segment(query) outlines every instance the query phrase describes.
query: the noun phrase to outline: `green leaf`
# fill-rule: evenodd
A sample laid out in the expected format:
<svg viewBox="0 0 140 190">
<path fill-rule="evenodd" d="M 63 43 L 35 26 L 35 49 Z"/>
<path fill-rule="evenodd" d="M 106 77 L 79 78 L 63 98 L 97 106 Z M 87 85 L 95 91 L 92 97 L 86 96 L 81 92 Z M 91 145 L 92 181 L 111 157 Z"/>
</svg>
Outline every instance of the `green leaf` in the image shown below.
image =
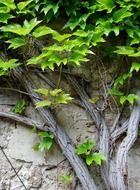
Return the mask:
<svg viewBox="0 0 140 190">
<path fill-rule="evenodd" d="M 15 67 L 19 66 L 19 63 L 16 62 L 19 60 L 15 59 L 11 59 L 7 61 L 2 61 L 4 60 L 0 59 L 0 76 L 7 74 L 7 72 L 11 70 L 12 69 L 17 68 Z"/>
<path fill-rule="evenodd" d="M 122 75 L 121 75 L 116 79 L 114 84 L 114 88 L 117 88 L 118 84 L 122 85 L 125 83 L 123 82 L 132 77 L 132 73 L 126 73 Z"/>
<path fill-rule="evenodd" d="M 59 8 L 59 3 L 53 3 L 49 4 L 45 7 L 42 9 L 42 12 L 46 13 L 45 14 L 45 15 L 51 10 L 53 10 L 53 13 L 56 14 Z"/>
<path fill-rule="evenodd" d="M 55 89 L 51 91 L 50 92 L 51 96 L 55 97 L 56 96 L 61 93 L 62 93 L 62 89 Z"/>
<path fill-rule="evenodd" d="M 37 129 L 35 125 L 31 130 L 33 133 L 37 133 Z"/>
<path fill-rule="evenodd" d="M 45 100 L 43 101 L 37 102 L 36 104 L 36 108 L 42 107 L 46 107 L 51 106 L 51 101 L 47 100 Z"/>
<path fill-rule="evenodd" d="M 87 165 L 91 165 L 93 163 L 94 159 L 94 158 L 93 154 L 90 154 L 86 156 L 86 163 Z"/>
<path fill-rule="evenodd" d="M 139 96 L 135 94 L 129 94 L 127 98 L 127 99 L 129 102 L 129 103 L 133 104 L 134 102 L 134 101 L 138 100 L 139 101 L 140 100 L 140 96 Z"/>
<path fill-rule="evenodd" d="M 29 1 L 24 1 L 17 4 L 18 9 L 21 11 L 22 10 L 32 2 L 34 0 L 27 0 Z"/>
<path fill-rule="evenodd" d="M 104 155 L 103 154 L 99 152 L 100 153 L 94 153 L 92 158 L 95 163 L 100 166 L 103 160 L 104 162 L 106 159 Z"/>
<path fill-rule="evenodd" d="M 91 165 L 94 161 L 97 165 L 101 165 L 102 161 L 105 161 L 106 160 L 105 156 L 101 153 L 92 153 L 94 154 L 90 154 L 86 156 L 86 161 L 87 165 Z"/>
<path fill-rule="evenodd" d="M 60 180 L 64 183 L 71 183 L 72 181 L 72 176 L 70 175 L 62 175 L 60 178 Z"/>
<path fill-rule="evenodd" d="M 29 22 L 26 20 L 24 21 L 23 28 L 25 30 L 26 34 L 28 34 L 42 21 L 37 21 L 37 18 L 35 18 L 29 21 Z"/>
<path fill-rule="evenodd" d="M 116 96 L 123 96 L 124 93 L 115 88 L 113 88 L 109 90 L 108 93 Z"/>
<path fill-rule="evenodd" d="M 42 26 L 38 27 L 38 28 L 34 30 L 33 35 L 35 38 L 38 38 L 43 36 L 46 35 L 55 33 L 55 31 L 50 28 L 46 26 Z"/>
<path fill-rule="evenodd" d="M 54 34 L 53 32 L 53 39 L 54 39 L 59 42 L 61 42 L 68 38 L 72 36 L 71 34 L 66 34 L 60 35 L 60 34 L 55 32 Z"/>
<path fill-rule="evenodd" d="M 127 99 L 130 104 L 134 104 L 134 102 L 137 96 L 133 94 L 129 94 L 127 97 Z"/>
<path fill-rule="evenodd" d="M 132 57 L 140 57 L 140 48 L 139 51 L 138 51 L 135 53 L 131 55 L 128 56 Z"/>
<path fill-rule="evenodd" d="M 55 52 L 56 51 L 61 52 L 65 50 L 66 46 L 61 46 L 63 45 L 59 46 L 58 44 L 53 44 L 52 46 L 46 47 L 42 50 L 45 50 L 52 51 L 51 53 L 50 51 L 51 55 L 53 52 L 54 51 Z"/>
<path fill-rule="evenodd" d="M 45 137 L 53 139 L 54 137 L 54 135 L 48 132 L 39 132 L 38 135 L 43 138 L 47 138 Z"/>
<path fill-rule="evenodd" d="M 105 42 L 105 41 L 102 36 L 103 34 L 103 32 L 101 31 L 96 31 L 94 32 L 93 33 L 92 42 L 91 42 L 93 46 L 96 46 L 98 43 Z"/>
<path fill-rule="evenodd" d="M 39 147 L 40 143 L 37 143 L 33 145 L 32 149 L 35 151 L 39 151 Z"/>
<path fill-rule="evenodd" d="M 5 0 L 0 2 L 6 6 L 11 9 L 15 9 L 16 8 L 15 4 L 13 0 Z"/>
<path fill-rule="evenodd" d="M 15 17 L 10 14 L 4 13 L 6 14 L 0 13 L 0 23 L 7 23 L 8 19 L 14 18 Z"/>
<path fill-rule="evenodd" d="M 140 97 L 138 95 L 134 94 L 129 94 L 128 96 L 124 96 L 120 97 L 120 103 L 123 104 L 127 101 L 131 104 L 133 105 L 136 100 L 140 100 Z"/>
<path fill-rule="evenodd" d="M 26 41 L 24 38 L 17 37 L 15 38 L 9 39 L 9 40 L 5 42 L 9 43 L 10 43 L 9 49 L 10 48 L 16 49 L 22 46 L 26 45 L 27 42 Z"/>
<path fill-rule="evenodd" d="M 112 29 L 114 32 L 116 36 L 118 36 L 120 32 L 120 27 L 118 26 L 114 26 Z"/>
<path fill-rule="evenodd" d="M 117 46 L 117 49 L 119 49 L 114 51 L 114 52 L 121 55 L 128 55 L 129 56 L 134 54 L 134 49 L 132 47 L 128 46 Z"/>
<path fill-rule="evenodd" d="M 56 95 L 56 99 L 55 99 L 57 104 L 66 104 L 72 101 L 73 98 L 68 94 L 63 93 L 59 94 L 57 97 Z"/>
<path fill-rule="evenodd" d="M 131 17 L 129 16 L 133 15 L 133 13 L 129 11 L 128 10 L 127 6 L 126 8 L 121 8 L 121 9 L 116 11 L 113 15 L 113 19 L 116 23 L 121 22 L 124 18 Z"/>
<path fill-rule="evenodd" d="M 104 10 L 104 9 L 108 10 L 108 13 L 110 13 L 115 6 L 114 0 L 97 0 L 97 2 L 102 6 L 99 6 L 99 10 Z"/>
<path fill-rule="evenodd" d="M 21 114 L 24 112 L 26 103 L 24 99 L 20 99 L 22 100 L 19 100 L 15 106 L 14 105 L 14 109 L 13 107 L 11 111 L 16 113 Z"/>
<path fill-rule="evenodd" d="M 29 23 L 26 19 L 24 22 L 23 26 L 22 26 L 18 24 L 14 24 L 8 25 L 1 27 L 1 30 L 4 32 L 9 32 L 17 34 L 22 36 L 22 35 L 24 36 L 28 34 L 30 34 L 30 32 L 42 21 L 37 21 L 36 17 L 35 19 L 30 20 Z"/>
<path fill-rule="evenodd" d="M 127 99 L 126 96 L 121 96 L 120 99 L 120 103 L 123 104 L 124 104 Z"/>
<path fill-rule="evenodd" d="M 79 155 L 84 154 L 89 155 L 89 154 L 95 145 L 96 144 L 89 139 L 88 139 L 82 144 L 81 144 L 76 147 L 76 153 Z"/>
<path fill-rule="evenodd" d="M 6 14 L 10 12 L 10 8 L 5 6 L 0 6 L 0 13 L 4 14 L 5 13 Z"/>
<path fill-rule="evenodd" d="M 35 89 L 34 91 L 43 95 L 47 96 L 49 92 L 49 90 L 45 88 L 41 88 L 39 89 Z"/>
<path fill-rule="evenodd" d="M 42 143 L 41 141 L 39 145 L 39 150 L 42 151 L 50 150 L 50 149 L 52 145 L 52 139 L 48 138 L 44 138 L 46 139 L 43 139 Z"/>
<path fill-rule="evenodd" d="M 55 54 L 53 54 L 49 57 L 48 58 L 48 62 L 55 64 L 58 64 L 56 65 L 60 66 L 62 62 L 62 57 L 61 59 L 60 55 L 53 53 Z"/>
<path fill-rule="evenodd" d="M 140 69 L 140 63 L 138 62 L 133 62 L 131 67 L 130 70 L 131 73 L 134 71 L 138 72 Z"/>
<path fill-rule="evenodd" d="M 68 22 L 67 22 L 63 28 L 65 29 L 66 28 L 70 28 L 72 30 L 77 26 L 79 25 L 79 19 L 74 17 L 75 18 L 70 18 Z"/>
</svg>

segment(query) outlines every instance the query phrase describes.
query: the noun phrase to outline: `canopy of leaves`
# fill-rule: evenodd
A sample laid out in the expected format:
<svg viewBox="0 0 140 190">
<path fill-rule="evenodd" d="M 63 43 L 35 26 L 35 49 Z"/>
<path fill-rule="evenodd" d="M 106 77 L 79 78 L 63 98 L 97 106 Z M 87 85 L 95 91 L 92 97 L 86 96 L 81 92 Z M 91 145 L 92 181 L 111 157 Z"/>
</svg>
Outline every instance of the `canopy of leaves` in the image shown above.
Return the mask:
<svg viewBox="0 0 140 190">
<path fill-rule="evenodd" d="M 34 64 L 40 66 L 43 70 L 48 69 L 54 70 L 61 65 L 79 66 L 83 62 L 89 62 L 88 55 L 93 54 L 95 46 L 98 49 L 104 47 L 108 39 L 113 39 L 112 48 L 107 53 L 108 58 L 116 54 L 117 60 L 121 57 L 125 57 L 134 59 L 132 66 L 128 67 L 128 72 L 121 75 L 114 84 L 113 91 L 118 93 L 121 98 L 123 92 L 120 92 L 120 85 L 122 85 L 133 76 L 134 72 L 139 72 L 139 65 L 140 49 L 139 45 L 140 41 L 140 25 L 139 21 L 140 13 L 140 0 L 91 0 L 87 1 L 83 0 L 68 0 L 70 1 L 62 0 L 57 1 L 55 0 L 29 0 L 25 1 L 9 0 L 5 0 L 0 3 L 0 27 L 1 29 L 0 38 L 4 43 L 3 45 L 7 47 L 8 42 L 10 51 L 17 52 L 12 54 L 13 55 L 11 61 L 21 59 L 20 47 L 21 49 L 23 47 L 31 52 L 33 52 L 34 47 L 39 49 L 39 53 L 29 57 L 23 61 L 30 65 Z M 51 23 L 56 22 L 60 18 L 65 18 L 63 24 L 60 29 L 51 28 Z M 11 63 L 5 63 L 5 70 L 1 63 L 1 75 L 6 74 L 11 69 L 18 65 L 18 64 L 13 63 L 8 69 L 6 65 Z M 50 102 L 42 102 L 41 105 L 50 105 Z M 47 43 L 47 38 L 51 39 L 51 43 Z M 44 43 L 42 45 L 42 39 L 44 39 Z"/>
</svg>

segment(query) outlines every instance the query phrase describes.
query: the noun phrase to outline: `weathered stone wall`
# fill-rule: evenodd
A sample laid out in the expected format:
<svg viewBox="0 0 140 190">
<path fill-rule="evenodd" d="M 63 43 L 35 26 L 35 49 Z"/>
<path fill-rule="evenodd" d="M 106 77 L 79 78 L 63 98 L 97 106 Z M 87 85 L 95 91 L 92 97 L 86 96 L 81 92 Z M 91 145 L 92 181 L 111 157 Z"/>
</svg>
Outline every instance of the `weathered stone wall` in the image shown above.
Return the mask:
<svg viewBox="0 0 140 190">
<path fill-rule="evenodd" d="M 67 185 L 60 180 L 60 176 L 69 174 L 74 175 L 71 167 L 61 152 L 58 146 L 54 144 L 50 152 L 37 152 L 32 149 L 33 145 L 39 141 L 39 137 L 29 129 L 24 126 L 14 122 L 8 121 L 5 119 L 0 119 L 0 145 L 3 147 L 6 154 L 15 168 L 28 190 L 29 189 L 52 190 L 58 189 L 62 190 L 74 188 L 76 182 L 75 177 L 73 177 L 73 182 Z M 58 107 L 56 110 L 56 115 L 59 122 L 64 128 L 76 144 L 82 142 L 85 138 L 89 137 L 96 140 L 97 136 L 95 127 L 92 121 L 85 111 L 81 108 L 73 104 L 71 105 Z M 0 150 L 0 189 L 3 190 L 23 190 L 25 189 L 22 184 L 17 177 L 14 172 L 7 160 Z M 13 93 L 11 94 L 5 92 L 0 98 L 0 110 L 5 112 L 10 110 L 16 103 L 19 97 Z M 31 104 L 26 106 L 25 116 L 26 114 L 28 117 L 41 122 L 41 118 Z M 80 184 L 77 184 L 77 190 L 81 189 Z"/>
<path fill-rule="evenodd" d="M 48 152 L 35 152 L 32 148 L 33 145 L 39 141 L 38 136 L 26 127 L 15 122 L 9 121 L 5 119 L 0 118 L 0 144 L 3 149 L 25 185 L 28 188 L 26 189 L 35 190 L 82 190 L 80 184 L 75 184 L 77 180 L 76 179 L 71 167 L 68 162 L 65 158 L 57 145 L 53 145 L 53 148 Z M 90 138 L 96 141 L 97 139 L 97 134 L 96 129 L 94 123 L 84 109 L 74 104 L 69 104 L 71 105 L 60 106 L 53 110 L 59 123 L 65 130 L 75 143 L 76 144 L 84 141 L 85 138 Z M 23 190 L 25 189 L 8 162 L 1 150 L 0 151 L 0 190 Z M 99 72 L 97 69 L 93 68 L 94 66 L 89 65 L 88 70 L 81 71 L 80 69 L 76 70 L 73 69 L 73 74 L 82 75 L 88 83 L 90 84 L 86 86 L 86 90 L 90 93 L 92 97 L 97 96 L 100 98 L 98 106 L 102 110 L 103 94 L 104 94 L 102 81 L 99 80 Z M 129 190 L 140 190 L 140 179 L 139 175 L 140 171 L 140 148 L 137 144 L 130 152 L 129 159 Z M 1 91 L 0 98 L 0 111 L 8 111 L 16 104 L 17 100 L 21 98 L 21 94 L 20 96 L 19 93 L 9 93 L 9 91 Z M 28 117 L 41 122 L 41 118 L 38 113 L 29 101 L 26 106 L 25 115 Z M 107 121 L 111 127 L 113 120 L 116 115 L 115 109 L 113 104 L 111 104 L 104 114 Z M 72 183 L 68 184 L 63 183 L 60 179 L 61 175 L 66 175 L 70 173 L 73 177 Z M 62 80 L 61 85 L 67 90 L 71 92 L 71 94 L 76 95 L 69 86 L 65 80 Z M 96 179 L 96 181 L 99 185 L 99 190 L 104 190 L 104 188 L 96 175 L 96 171 L 93 170 L 93 174 Z M 112 77 L 111 68 L 106 76 L 107 84 L 111 83 Z M 36 84 L 40 87 L 47 86 L 43 81 L 37 79 Z M 52 77 L 52 81 L 56 79 L 59 76 L 49 75 Z M 37 76 L 33 76 L 34 80 Z"/>
</svg>

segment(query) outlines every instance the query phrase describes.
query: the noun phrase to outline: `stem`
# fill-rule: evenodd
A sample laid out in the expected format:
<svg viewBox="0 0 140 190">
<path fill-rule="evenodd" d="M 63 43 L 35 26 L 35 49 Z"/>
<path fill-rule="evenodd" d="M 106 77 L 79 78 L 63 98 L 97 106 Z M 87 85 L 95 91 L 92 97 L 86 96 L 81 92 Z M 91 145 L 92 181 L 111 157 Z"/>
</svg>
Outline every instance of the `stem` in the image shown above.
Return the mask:
<svg viewBox="0 0 140 190">
<path fill-rule="evenodd" d="M 83 161 L 75 152 L 75 147 L 72 141 L 62 128 L 61 128 L 52 114 L 49 109 L 42 108 L 38 108 L 38 110 L 41 116 L 44 121 L 49 127 L 49 131 L 53 133 L 55 137 L 56 142 L 58 143 L 63 153 L 69 161 L 75 172 L 81 184 L 85 190 L 97 190 L 95 183 L 88 170 L 87 167 Z M 32 102 L 36 105 L 37 99 L 33 97 L 34 96 L 40 98 L 39 95 L 32 89 L 36 89 L 36 87 L 33 81 L 28 73 L 22 70 L 18 70 L 14 71 L 14 73 L 15 76 L 20 82 L 22 84 L 29 94 L 34 94 L 31 97 Z M 46 130 L 46 125 L 44 125 L 44 130 Z"/>
<path fill-rule="evenodd" d="M 61 81 L 62 73 L 63 65 L 61 63 L 60 67 L 59 76 L 57 83 L 56 88 L 59 88 Z"/>
</svg>

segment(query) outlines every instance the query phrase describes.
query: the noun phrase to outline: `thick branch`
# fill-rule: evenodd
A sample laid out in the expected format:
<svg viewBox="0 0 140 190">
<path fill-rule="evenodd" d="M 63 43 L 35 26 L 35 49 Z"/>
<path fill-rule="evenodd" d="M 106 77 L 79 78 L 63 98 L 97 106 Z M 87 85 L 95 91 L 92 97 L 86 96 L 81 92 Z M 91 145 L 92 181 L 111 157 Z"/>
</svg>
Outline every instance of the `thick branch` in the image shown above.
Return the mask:
<svg viewBox="0 0 140 190">
<path fill-rule="evenodd" d="M 9 112 L 0 112 L 0 116 L 1 118 L 5 118 L 18 122 L 28 126 L 31 128 L 33 128 L 35 126 L 37 129 L 44 130 L 43 126 L 44 125 L 38 122 L 28 118 L 29 117 L 25 117 L 15 113 Z M 47 129 L 47 126 L 46 127 Z"/>
<path fill-rule="evenodd" d="M 139 126 L 140 118 L 140 107 L 136 106 L 138 107 L 135 106 L 132 112 L 129 120 L 128 127 L 127 135 L 121 143 L 118 150 L 117 155 L 116 163 L 117 165 L 117 190 L 127 190 L 128 188 L 127 184 L 128 185 L 126 181 L 128 173 L 127 168 L 127 161 L 128 153 L 130 149 L 133 145 L 137 138 L 138 124 Z"/>
<path fill-rule="evenodd" d="M 64 154 L 71 164 L 84 189 L 87 190 L 97 190 L 97 188 L 86 166 L 82 160 L 76 155 L 75 150 L 73 143 L 66 133 L 60 127 L 51 113 L 48 109 L 40 108 L 38 110 L 43 119 L 49 127 L 49 130 L 54 134 L 56 141 L 59 145 Z M 14 73 L 16 78 L 22 83 L 29 94 L 34 94 L 32 95 L 38 96 L 38 94 L 34 92 L 34 89 L 36 89 L 36 87 L 33 83 L 31 78 L 30 78 L 28 74 L 24 74 L 18 70 L 18 71 Z M 34 104 L 37 102 L 37 99 L 32 96 L 31 97 L 31 98 Z M 45 131 L 46 127 L 44 124 L 44 129 Z"/>
<path fill-rule="evenodd" d="M 122 127 L 117 127 L 111 134 L 111 142 L 112 144 L 116 142 L 119 137 L 124 133 L 126 132 L 128 126 L 129 120 L 127 120 L 123 123 Z"/>
<path fill-rule="evenodd" d="M 79 95 L 86 109 L 89 113 L 91 117 L 94 121 L 98 130 L 100 141 L 100 151 L 105 155 L 107 160 L 106 163 L 101 166 L 101 168 L 102 176 L 106 185 L 107 189 L 110 189 L 109 186 L 108 174 L 109 170 L 109 163 L 108 165 L 109 160 L 108 155 L 109 157 L 109 131 L 103 118 L 97 111 L 95 107 L 89 102 L 89 98 L 86 92 L 84 91 L 75 78 L 70 76 L 71 75 L 66 75 L 67 80 L 70 81 L 78 95 Z"/>
</svg>

